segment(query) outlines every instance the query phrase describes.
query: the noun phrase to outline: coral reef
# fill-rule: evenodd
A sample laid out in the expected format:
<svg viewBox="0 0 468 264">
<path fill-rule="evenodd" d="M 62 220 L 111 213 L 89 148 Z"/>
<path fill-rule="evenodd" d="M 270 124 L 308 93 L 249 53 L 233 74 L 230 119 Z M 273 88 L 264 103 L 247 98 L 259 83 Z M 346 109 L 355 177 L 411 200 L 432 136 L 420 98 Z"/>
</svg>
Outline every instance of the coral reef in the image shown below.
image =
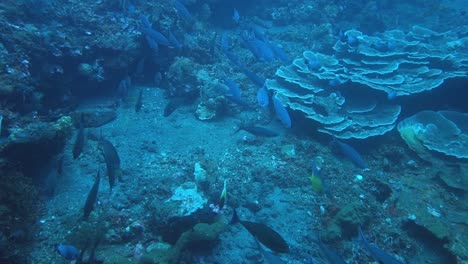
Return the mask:
<svg viewBox="0 0 468 264">
<path fill-rule="evenodd" d="M 209 242 L 217 239 L 221 232 L 229 225 L 225 218 L 220 217 L 217 221 L 211 224 L 205 223 L 200 223 L 196 224 L 193 228 L 183 233 L 172 248 L 155 248 L 146 254 L 142 256 L 141 263 L 149 263 L 147 264 L 161 263 L 166 264 L 177 263 L 183 250 L 188 246 L 192 244 L 201 243 L 209 243 Z"/>
<path fill-rule="evenodd" d="M 188 216 L 200 209 L 204 208 L 207 202 L 207 200 L 200 194 L 196 185 L 194 182 L 186 182 L 177 188 L 174 193 L 166 202 L 178 204 L 178 206 L 173 206 L 174 208 L 178 208 L 169 215 L 169 217 L 175 217 Z"/>
<path fill-rule="evenodd" d="M 228 225 L 229 207 L 238 208 L 246 218 L 266 224 L 284 237 L 294 253 L 275 256 L 289 263 L 324 262 L 314 241 L 318 232 L 348 263 L 371 263 L 371 258 L 357 249 L 352 240 L 359 225 L 374 244 L 400 256 L 408 263 L 455 263 L 467 260 L 466 196 L 468 176 L 466 145 L 466 105 L 464 101 L 468 65 L 466 7 L 456 5 L 458 1 L 317 1 L 283 0 L 277 1 L 173 0 L 169 1 L 3 0 L 0 7 L 0 263 L 60 263 L 64 261 L 53 249 L 53 244 L 66 243 L 82 249 L 97 241 L 96 262 L 114 263 L 259 263 L 269 256 L 240 225 Z M 98 170 L 103 174 L 105 160 L 98 147 L 103 137 L 114 143 L 119 153 L 119 183 L 112 188 L 102 179 L 94 208 L 87 221 L 82 220 L 84 200 Z M 330 135 L 358 148 L 360 154 L 348 152 L 358 167 L 336 155 L 329 145 Z M 75 160 L 72 155 L 73 141 L 68 139 L 82 118 L 85 129 L 82 153 Z M 274 105 L 285 106 L 281 119 L 289 129 L 284 129 L 275 116 Z M 224 201 L 220 203 L 220 192 L 227 181 L 229 185 Z M 156 36 L 156 45 L 146 38 L 150 28 Z M 263 93 L 259 108 L 255 101 L 259 88 Z M 402 140 L 392 130 L 403 115 L 398 127 Z M 236 87 L 223 84 L 222 80 L 231 79 Z M 136 108 L 134 95 L 141 91 Z M 227 209 L 212 211 L 217 204 Z M 425 246 L 428 237 L 432 247 Z"/>
<path fill-rule="evenodd" d="M 398 130 L 401 136 L 410 148 L 415 151 L 424 158 L 430 156 L 430 152 L 435 152 L 442 153 L 446 155 L 461 159 L 468 159 L 468 127 L 465 125 L 468 124 L 468 114 L 451 111 L 423 111 L 405 119 L 398 124 Z"/>
<path fill-rule="evenodd" d="M 427 30 L 416 26 L 407 34 L 399 30 L 387 31 L 377 36 L 369 36 L 355 30 L 344 32 L 347 41 L 338 40 L 333 48 L 336 54 L 330 55 L 305 51 L 302 58 L 295 59 L 291 65 L 280 67 L 276 72 L 276 79 L 267 80 L 266 85 L 281 101 L 292 109 L 303 113 L 306 117 L 320 124 L 318 131 L 326 133 L 342 139 L 357 138 L 362 139 L 387 133 L 395 127 L 401 108 L 397 103 L 381 102 L 382 95 L 379 91 L 385 92 L 389 98 L 419 93 L 439 87 L 445 80 L 464 76 L 468 66 L 466 50 L 462 48 L 455 48 L 450 56 L 446 54 L 446 43 L 456 39 L 457 32 L 452 32 L 424 34 Z"/>
</svg>

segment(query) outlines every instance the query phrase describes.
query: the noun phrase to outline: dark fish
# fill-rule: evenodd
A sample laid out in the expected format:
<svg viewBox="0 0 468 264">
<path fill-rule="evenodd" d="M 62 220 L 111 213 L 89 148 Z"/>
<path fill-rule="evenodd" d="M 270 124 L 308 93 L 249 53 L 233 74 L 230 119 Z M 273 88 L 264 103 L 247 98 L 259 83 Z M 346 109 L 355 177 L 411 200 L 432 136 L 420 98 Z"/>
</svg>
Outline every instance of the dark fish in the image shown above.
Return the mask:
<svg viewBox="0 0 468 264">
<path fill-rule="evenodd" d="M 116 176 L 117 176 L 121 182 L 120 161 L 120 159 L 118 154 L 113 144 L 105 139 L 101 139 L 100 143 L 99 143 L 103 151 L 106 164 L 107 168 L 107 172 L 109 179 L 110 188 L 112 189 L 114 185 Z"/>
<path fill-rule="evenodd" d="M 80 125 L 79 130 L 76 137 L 73 149 L 73 158 L 76 159 L 81 153 L 83 149 L 84 143 L 84 116 L 82 112 L 80 115 Z"/>
<path fill-rule="evenodd" d="M 97 234 L 90 252 L 88 257 L 86 261 L 84 259 L 84 254 L 86 250 L 87 250 L 90 243 L 91 238 L 88 238 L 84 247 L 78 259 L 77 258 L 75 264 L 102 264 L 105 262 L 102 260 L 97 260 L 95 256 L 95 252 L 97 247 L 101 241 L 102 240 L 103 232 L 98 231 L 98 234 Z"/>
<path fill-rule="evenodd" d="M 94 207 L 94 205 L 96 201 L 99 187 L 100 179 L 100 174 L 99 170 L 95 180 L 95 181 L 87 197 L 86 202 L 84 208 L 84 214 L 83 216 L 84 220 L 87 220 Z"/>
<path fill-rule="evenodd" d="M 367 167 L 366 163 L 362 157 L 354 148 L 347 144 L 334 139 L 333 143 L 337 144 L 342 154 L 346 156 L 349 159 L 357 166 L 360 168 L 364 169 Z"/>
<path fill-rule="evenodd" d="M 283 261 L 283 260 L 273 253 L 264 249 L 257 239 L 254 240 L 256 241 L 258 248 L 259 246 L 260 251 L 262 254 L 267 263 L 272 264 L 283 264 L 287 263 Z"/>
<path fill-rule="evenodd" d="M 143 77 L 144 73 L 145 62 L 145 58 L 141 58 L 138 62 L 136 66 L 136 68 L 134 74 L 135 77 L 139 78 Z"/>
<path fill-rule="evenodd" d="M 402 264 L 404 263 L 398 260 L 394 257 L 378 247 L 371 244 L 366 240 L 364 235 L 360 226 L 358 228 L 358 240 L 363 247 L 367 249 L 367 250 L 372 256 L 375 260 L 381 263 L 386 264 Z"/>
<path fill-rule="evenodd" d="M 162 80 L 162 74 L 160 72 L 156 72 L 154 76 L 154 84 L 157 86 L 159 86 Z"/>
<path fill-rule="evenodd" d="M 341 256 L 340 256 L 326 245 L 322 242 L 320 236 L 314 241 L 319 247 L 321 252 L 326 259 L 332 264 L 346 264 L 346 263 L 342 258 Z"/>
<path fill-rule="evenodd" d="M 138 112 L 141 110 L 142 104 L 143 89 L 144 90 L 143 88 L 140 88 L 137 100 L 135 107 L 135 111 Z"/>
<path fill-rule="evenodd" d="M 57 244 L 55 247 L 58 253 L 67 260 L 77 260 L 80 255 L 80 251 L 75 247 L 71 245 L 69 245 Z"/>
<path fill-rule="evenodd" d="M 47 197 L 49 198 L 54 196 L 56 190 L 59 177 L 59 175 L 57 171 L 55 170 L 51 170 L 45 177 L 45 179 L 43 185 L 43 194 Z"/>
<path fill-rule="evenodd" d="M 182 105 L 183 105 L 183 99 L 181 98 L 175 98 L 170 100 L 164 109 L 164 111 L 163 116 L 166 117 L 170 116 L 176 109 Z"/>
<path fill-rule="evenodd" d="M 187 93 L 182 96 L 184 97 L 175 97 L 170 99 L 164 110 L 163 116 L 166 117 L 170 116 L 176 109 L 184 105 L 188 105 L 192 103 L 196 98 L 192 93 Z"/>
<path fill-rule="evenodd" d="M 8 239 L 14 242 L 25 242 L 27 238 L 27 234 L 24 230 L 20 229 L 13 231 L 8 237 Z"/>
<path fill-rule="evenodd" d="M 231 222 L 233 224 L 239 222 L 260 242 L 267 247 L 276 252 L 281 253 L 289 253 L 289 247 L 285 240 L 275 231 L 269 227 L 261 223 L 250 222 L 248 221 L 243 221 L 239 219 L 235 208 Z"/>
<path fill-rule="evenodd" d="M 101 231 L 97 236 L 96 240 L 94 242 L 93 247 L 92 247 L 89 255 L 88 260 L 87 262 L 83 262 L 83 264 L 97 264 L 104 263 L 104 261 L 102 260 L 97 260 L 95 257 L 95 252 L 97 247 L 101 241 L 102 239 L 103 234 Z"/>
<path fill-rule="evenodd" d="M 130 90 L 132 85 L 131 78 L 128 76 L 125 77 L 125 78 L 120 81 L 117 90 L 117 95 L 120 99 L 124 99 L 128 94 L 129 90 Z"/>
<path fill-rule="evenodd" d="M 64 156 L 62 153 L 57 159 L 56 164 L 56 170 L 59 175 L 62 175 L 63 170 L 63 166 Z"/>
<path fill-rule="evenodd" d="M 219 35 L 215 32 L 211 41 L 210 42 L 210 46 L 209 53 L 212 55 L 214 55 L 216 50 L 217 44 L 216 45 L 217 41 L 216 43 L 217 35 Z"/>
<path fill-rule="evenodd" d="M 261 137 L 274 137 L 278 136 L 278 133 L 275 132 L 263 127 L 257 126 L 243 126 L 241 125 L 238 130 L 243 130 L 253 135 Z"/>
</svg>

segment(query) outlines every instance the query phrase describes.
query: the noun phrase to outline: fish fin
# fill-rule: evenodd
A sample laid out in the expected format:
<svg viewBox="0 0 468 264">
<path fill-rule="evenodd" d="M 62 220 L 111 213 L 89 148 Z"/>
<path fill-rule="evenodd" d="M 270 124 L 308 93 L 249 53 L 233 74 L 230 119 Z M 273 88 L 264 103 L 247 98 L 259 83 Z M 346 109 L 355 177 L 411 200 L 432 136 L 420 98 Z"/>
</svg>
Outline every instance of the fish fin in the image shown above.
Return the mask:
<svg viewBox="0 0 468 264">
<path fill-rule="evenodd" d="M 235 134 L 242 130 L 244 130 L 242 129 L 246 126 L 245 125 L 242 121 L 241 123 L 238 123 L 236 129 L 233 134 Z"/>
<path fill-rule="evenodd" d="M 322 244 L 323 243 L 321 237 L 320 233 L 318 231 L 317 233 L 313 235 L 312 242 L 318 245 Z"/>
<path fill-rule="evenodd" d="M 236 208 L 233 209 L 233 214 L 231 219 L 230 224 L 235 224 L 239 222 L 240 222 L 237 212 Z"/>
<path fill-rule="evenodd" d="M 116 169 L 115 173 L 116 173 L 117 178 L 119 182 L 124 182 L 122 176 L 123 174 L 121 169 Z"/>
<path fill-rule="evenodd" d="M 358 234 L 356 238 L 354 239 L 355 241 L 356 242 L 360 244 L 365 244 L 367 242 L 363 233 L 362 230 L 361 226 L 359 224 L 358 229 Z"/>
<path fill-rule="evenodd" d="M 85 244 L 83 248 L 80 252 L 80 254 L 76 261 L 76 264 L 79 264 L 84 263 L 83 260 L 84 254 L 87 250 L 89 246 L 90 242 L 90 240 L 91 239 L 87 238 Z"/>
</svg>

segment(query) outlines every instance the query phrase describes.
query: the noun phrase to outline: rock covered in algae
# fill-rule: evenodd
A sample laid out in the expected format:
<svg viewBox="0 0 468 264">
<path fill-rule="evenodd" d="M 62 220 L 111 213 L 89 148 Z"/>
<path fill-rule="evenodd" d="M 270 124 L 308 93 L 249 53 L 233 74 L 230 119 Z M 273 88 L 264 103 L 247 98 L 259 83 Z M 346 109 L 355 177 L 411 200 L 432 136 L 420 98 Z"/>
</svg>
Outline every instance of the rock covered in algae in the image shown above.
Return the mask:
<svg viewBox="0 0 468 264">
<path fill-rule="evenodd" d="M 324 239 L 329 240 L 336 240 L 342 238 L 344 229 L 352 229 L 356 228 L 366 222 L 371 217 L 362 203 L 356 202 L 347 204 L 345 207 L 344 207 L 333 217 L 331 225 L 327 229 L 327 231 L 324 235 Z"/>
<path fill-rule="evenodd" d="M 183 233 L 172 248 L 155 248 L 143 256 L 140 263 L 149 264 L 168 264 L 177 263 L 180 255 L 187 245 L 196 242 L 211 241 L 216 240 L 219 235 L 225 228 L 228 224 L 228 221 L 224 218 L 220 217 L 217 222 L 210 224 L 204 223 L 200 223 L 196 224 L 193 228 Z"/>
</svg>

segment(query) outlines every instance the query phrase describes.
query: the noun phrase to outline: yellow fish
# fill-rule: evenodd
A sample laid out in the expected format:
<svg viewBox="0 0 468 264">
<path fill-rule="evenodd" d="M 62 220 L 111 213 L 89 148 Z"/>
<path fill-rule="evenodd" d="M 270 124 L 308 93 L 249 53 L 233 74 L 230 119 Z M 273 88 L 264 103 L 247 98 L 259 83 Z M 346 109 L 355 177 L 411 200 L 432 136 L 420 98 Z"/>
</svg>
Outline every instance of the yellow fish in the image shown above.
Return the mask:
<svg viewBox="0 0 468 264">
<path fill-rule="evenodd" d="M 314 173 L 309 177 L 310 183 L 311 181 L 312 188 L 315 192 L 320 193 L 321 193 L 325 190 L 324 189 L 323 183 L 321 178 Z"/>
</svg>

